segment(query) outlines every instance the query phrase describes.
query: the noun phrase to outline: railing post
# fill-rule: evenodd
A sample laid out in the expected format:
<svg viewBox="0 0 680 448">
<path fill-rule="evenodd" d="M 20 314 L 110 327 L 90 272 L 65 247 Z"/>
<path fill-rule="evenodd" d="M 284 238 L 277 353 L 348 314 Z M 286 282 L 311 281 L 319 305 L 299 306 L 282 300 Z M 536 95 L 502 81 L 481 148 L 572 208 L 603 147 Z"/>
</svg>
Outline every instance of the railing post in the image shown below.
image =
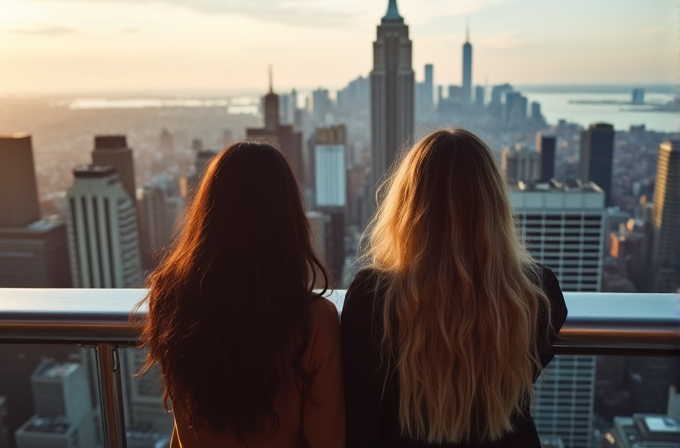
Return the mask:
<svg viewBox="0 0 680 448">
<path fill-rule="evenodd" d="M 120 356 L 118 347 L 106 343 L 96 344 L 97 361 L 97 365 L 99 376 L 103 433 L 104 442 L 106 448 L 126 448 L 126 437 L 121 382 L 121 367 Z"/>
</svg>

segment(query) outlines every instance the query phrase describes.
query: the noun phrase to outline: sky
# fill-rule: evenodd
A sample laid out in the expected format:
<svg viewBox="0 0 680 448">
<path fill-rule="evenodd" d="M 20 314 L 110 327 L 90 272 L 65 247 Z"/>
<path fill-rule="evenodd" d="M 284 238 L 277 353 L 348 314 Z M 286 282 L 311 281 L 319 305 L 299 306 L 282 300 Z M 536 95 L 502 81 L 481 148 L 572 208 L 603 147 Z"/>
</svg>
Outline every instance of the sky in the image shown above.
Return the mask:
<svg viewBox="0 0 680 448">
<path fill-rule="evenodd" d="M 275 89 L 281 91 L 297 88 L 341 88 L 351 80 L 370 71 L 377 24 L 386 11 L 388 0 L 1 0 L 0 5 L 0 95 L 65 94 L 84 92 L 205 91 L 265 90 L 268 64 L 273 65 Z M 436 84 L 460 84 L 462 51 L 467 23 L 473 48 L 473 81 L 477 84 L 633 84 L 678 83 L 680 76 L 679 46 L 680 0 L 398 0 L 399 11 L 409 25 L 413 46 L 413 63 L 417 80 L 422 80 L 424 63 L 434 63 Z"/>
</svg>

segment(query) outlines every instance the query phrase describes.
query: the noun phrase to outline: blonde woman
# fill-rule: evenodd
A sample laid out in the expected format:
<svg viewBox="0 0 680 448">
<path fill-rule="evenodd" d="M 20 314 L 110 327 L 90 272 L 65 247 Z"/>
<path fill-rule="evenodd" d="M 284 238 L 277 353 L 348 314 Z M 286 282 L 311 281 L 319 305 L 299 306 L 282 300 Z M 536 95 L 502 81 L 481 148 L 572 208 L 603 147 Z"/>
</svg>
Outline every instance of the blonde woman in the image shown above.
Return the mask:
<svg viewBox="0 0 680 448">
<path fill-rule="evenodd" d="M 440 130 L 424 138 L 405 156 L 380 191 L 385 195 L 369 228 L 364 255 L 366 269 L 359 272 L 348 291 L 342 315 L 342 336 L 346 398 L 348 447 L 541 447 L 530 412 L 534 382 L 553 356 L 550 349 L 568 313 L 557 280 L 550 270 L 535 263 L 518 238 L 504 181 L 491 151 L 478 137 L 462 129 Z"/>
</svg>

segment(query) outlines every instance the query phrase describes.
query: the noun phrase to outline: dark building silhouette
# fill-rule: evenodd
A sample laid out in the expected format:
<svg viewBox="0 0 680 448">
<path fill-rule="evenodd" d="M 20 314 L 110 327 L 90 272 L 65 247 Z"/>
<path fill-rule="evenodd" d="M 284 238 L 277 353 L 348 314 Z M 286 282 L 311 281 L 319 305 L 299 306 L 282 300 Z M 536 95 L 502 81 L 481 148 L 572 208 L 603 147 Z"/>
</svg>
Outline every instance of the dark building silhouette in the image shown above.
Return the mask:
<svg viewBox="0 0 680 448">
<path fill-rule="evenodd" d="M 606 206 L 612 205 L 612 172 L 614 141 L 614 129 L 612 125 L 604 123 L 596 123 L 590 125 L 588 129 L 581 132 L 580 153 L 580 178 L 582 182 L 593 182 L 606 192 Z"/>
<path fill-rule="evenodd" d="M 556 140 L 556 136 L 544 135 L 540 132 L 536 134 L 536 149 L 540 154 L 540 180 L 543 182 L 547 182 L 554 178 L 555 172 L 555 162 Z"/>
<path fill-rule="evenodd" d="M 462 84 L 462 102 L 464 106 L 471 104 L 472 96 L 472 46 L 469 41 L 469 27 L 466 33 L 466 41 L 463 46 L 463 61 Z"/>
<path fill-rule="evenodd" d="M 64 223 L 41 219 L 33 161 L 31 137 L 25 134 L 0 135 L 0 287 L 66 288 L 71 286 L 71 278 L 66 230 Z"/>
<path fill-rule="evenodd" d="M 286 158 L 299 184 L 302 185 L 305 183 L 302 153 L 302 147 L 303 141 L 301 132 L 296 132 L 293 125 L 282 125 L 280 121 L 279 96 L 274 93 L 272 80 L 270 71 L 270 82 L 269 91 L 264 98 L 264 116 L 265 122 L 263 128 L 247 128 L 246 133 L 247 139 L 261 140 L 269 143 L 279 148 Z"/>
<path fill-rule="evenodd" d="M 0 227 L 23 227 L 40 219 L 40 213 L 36 181 L 34 170 L 34 164 L 31 137 L 26 134 L 11 134 L 9 135 L 0 135 Z"/>
<path fill-rule="evenodd" d="M 371 81 L 371 131 L 372 153 L 372 188 L 376 186 L 392 164 L 398 150 L 409 143 L 414 131 L 414 73 L 412 67 L 412 43 L 409 37 L 409 30 L 398 10 L 396 0 L 390 0 L 387 11 L 377 28 L 377 38 L 373 45 L 374 64 L 370 75 Z"/>
</svg>

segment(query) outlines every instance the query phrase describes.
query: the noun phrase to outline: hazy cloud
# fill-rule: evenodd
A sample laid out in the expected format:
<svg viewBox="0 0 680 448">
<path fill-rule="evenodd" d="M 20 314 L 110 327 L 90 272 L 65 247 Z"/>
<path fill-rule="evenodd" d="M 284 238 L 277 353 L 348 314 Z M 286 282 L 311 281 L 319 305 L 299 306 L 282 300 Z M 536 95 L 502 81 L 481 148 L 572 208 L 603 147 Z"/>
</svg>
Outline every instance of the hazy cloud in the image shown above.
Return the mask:
<svg viewBox="0 0 680 448">
<path fill-rule="evenodd" d="M 346 26 L 365 11 L 365 3 L 358 1 L 338 1 L 332 8 L 328 8 L 328 3 L 321 0 L 100 0 L 100 2 L 119 3 L 125 3 L 137 5 L 144 4 L 159 4 L 184 8 L 206 14 L 223 14 L 238 15 L 262 21 L 297 26 L 322 27 L 337 26 Z M 34 0 L 48 2 L 76 2 L 91 3 L 90 0 Z"/>
<path fill-rule="evenodd" d="M 128 27 L 126 28 L 122 28 L 120 31 L 121 33 L 126 34 L 136 34 L 140 31 L 137 29 L 132 27 Z"/>
<path fill-rule="evenodd" d="M 29 28 L 25 28 L 13 29 L 9 31 L 15 34 L 32 35 L 39 36 L 56 36 L 73 34 L 78 32 L 76 29 L 64 26 L 54 25 L 39 25 Z"/>
</svg>

